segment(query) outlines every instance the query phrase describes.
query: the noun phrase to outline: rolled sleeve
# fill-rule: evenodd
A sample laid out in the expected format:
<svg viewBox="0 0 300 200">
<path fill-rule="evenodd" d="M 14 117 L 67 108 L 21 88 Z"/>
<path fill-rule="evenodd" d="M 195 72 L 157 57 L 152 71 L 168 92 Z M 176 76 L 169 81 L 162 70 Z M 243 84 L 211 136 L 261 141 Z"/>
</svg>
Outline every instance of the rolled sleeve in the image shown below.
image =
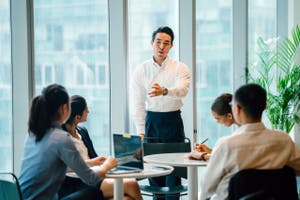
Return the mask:
<svg viewBox="0 0 300 200">
<path fill-rule="evenodd" d="M 178 77 L 176 78 L 175 87 L 168 88 L 168 95 L 172 97 L 176 97 L 181 99 L 181 98 L 186 96 L 189 90 L 190 80 L 190 73 L 189 69 L 185 64 L 181 63 L 180 66 L 179 68 L 178 66 Z"/>
</svg>

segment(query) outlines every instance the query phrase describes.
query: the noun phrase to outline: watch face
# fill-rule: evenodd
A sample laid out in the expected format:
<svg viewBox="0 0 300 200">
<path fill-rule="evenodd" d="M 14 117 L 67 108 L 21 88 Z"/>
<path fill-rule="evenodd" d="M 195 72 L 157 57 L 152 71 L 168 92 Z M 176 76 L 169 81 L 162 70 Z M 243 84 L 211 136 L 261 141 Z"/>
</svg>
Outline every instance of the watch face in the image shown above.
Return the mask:
<svg viewBox="0 0 300 200">
<path fill-rule="evenodd" d="M 166 88 L 164 88 L 163 93 L 163 95 L 167 95 L 168 93 L 168 89 Z"/>
</svg>

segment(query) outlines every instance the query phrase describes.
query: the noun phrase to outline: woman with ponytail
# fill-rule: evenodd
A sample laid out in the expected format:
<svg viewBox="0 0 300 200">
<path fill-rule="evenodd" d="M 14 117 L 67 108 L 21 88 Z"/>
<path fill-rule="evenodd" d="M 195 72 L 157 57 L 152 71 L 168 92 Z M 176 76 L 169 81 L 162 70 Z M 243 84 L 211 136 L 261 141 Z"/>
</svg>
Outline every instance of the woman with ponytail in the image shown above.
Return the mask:
<svg viewBox="0 0 300 200">
<path fill-rule="evenodd" d="M 63 199 L 99 199 L 103 198 L 100 189 L 104 176 L 107 171 L 116 166 L 117 162 L 114 158 L 108 156 L 97 172 L 91 170 L 83 159 L 75 146 L 70 135 L 60 127 L 68 118 L 70 114 L 69 96 L 66 90 L 63 86 L 56 84 L 52 84 L 43 89 L 42 94 L 36 97 L 32 100 L 28 125 L 29 125 L 28 132 L 24 148 L 24 154 L 22 162 L 19 180 L 22 194 L 24 200 L 35 199 L 35 200 L 42 199 L 56 200 L 58 197 L 57 193 L 64 179 L 68 166 L 86 183 L 87 187 L 83 188 L 75 193 L 68 195 Z"/>
<path fill-rule="evenodd" d="M 226 93 L 222 94 L 216 98 L 211 106 L 211 113 L 218 123 L 219 123 L 225 126 L 229 127 L 234 124 L 239 125 L 235 120 L 233 116 L 231 105 L 232 99 L 232 94 Z M 208 160 L 212 151 L 213 150 L 204 144 L 195 144 L 195 150 L 194 150 L 190 153 L 189 157 L 193 159 L 206 160 Z"/>
<path fill-rule="evenodd" d="M 231 106 L 232 98 L 232 94 L 227 93 L 223 93 L 215 99 L 211 107 L 211 113 L 218 123 L 219 123 L 225 126 L 229 127 L 233 124 L 234 124 L 238 125 L 233 116 Z"/>
</svg>

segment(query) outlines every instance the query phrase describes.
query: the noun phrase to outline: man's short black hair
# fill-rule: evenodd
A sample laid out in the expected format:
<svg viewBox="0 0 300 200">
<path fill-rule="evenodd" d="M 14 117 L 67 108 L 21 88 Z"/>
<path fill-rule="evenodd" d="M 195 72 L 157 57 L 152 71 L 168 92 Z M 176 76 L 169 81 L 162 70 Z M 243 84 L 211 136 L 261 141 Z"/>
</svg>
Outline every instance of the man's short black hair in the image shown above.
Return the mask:
<svg viewBox="0 0 300 200">
<path fill-rule="evenodd" d="M 152 33 L 152 40 L 153 42 L 155 38 L 157 33 L 164 33 L 168 34 L 171 38 L 171 44 L 173 44 L 174 36 L 173 30 L 169 27 L 167 26 L 164 26 L 160 27 Z"/>
<path fill-rule="evenodd" d="M 260 119 L 264 110 L 266 106 L 267 96 L 265 89 L 263 89 L 260 85 L 252 83 L 241 86 L 239 89 L 237 89 L 234 95 L 234 101 L 241 106 L 244 111 L 247 115 L 253 119 Z"/>
</svg>

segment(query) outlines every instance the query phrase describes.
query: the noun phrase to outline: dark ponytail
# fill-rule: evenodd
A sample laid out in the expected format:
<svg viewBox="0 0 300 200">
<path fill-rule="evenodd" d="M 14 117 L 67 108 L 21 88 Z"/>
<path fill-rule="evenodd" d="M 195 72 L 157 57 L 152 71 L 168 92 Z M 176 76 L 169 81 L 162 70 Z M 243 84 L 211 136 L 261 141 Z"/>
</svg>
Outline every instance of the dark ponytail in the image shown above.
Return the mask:
<svg viewBox="0 0 300 200">
<path fill-rule="evenodd" d="M 228 114 L 228 113 L 232 113 L 231 103 L 232 99 L 232 94 L 227 93 L 223 93 L 225 94 L 222 94 L 215 99 L 211 107 L 211 110 L 218 114 L 222 116 Z"/>
<path fill-rule="evenodd" d="M 63 86 L 56 84 L 52 84 L 43 89 L 42 95 L 36 96 L 32 101 L 29 116 L 29 123 L 28 121 L 29 128 L 29 132 L 33 133 L 36 137 L 36 141 L 40 141 L 43 137 L 48 129 L 52 126 L 52 121 L 60 118 L 58 110 L 62 105 L 69 103 L 69 96 L 66 90 Z"/>
</svg>

